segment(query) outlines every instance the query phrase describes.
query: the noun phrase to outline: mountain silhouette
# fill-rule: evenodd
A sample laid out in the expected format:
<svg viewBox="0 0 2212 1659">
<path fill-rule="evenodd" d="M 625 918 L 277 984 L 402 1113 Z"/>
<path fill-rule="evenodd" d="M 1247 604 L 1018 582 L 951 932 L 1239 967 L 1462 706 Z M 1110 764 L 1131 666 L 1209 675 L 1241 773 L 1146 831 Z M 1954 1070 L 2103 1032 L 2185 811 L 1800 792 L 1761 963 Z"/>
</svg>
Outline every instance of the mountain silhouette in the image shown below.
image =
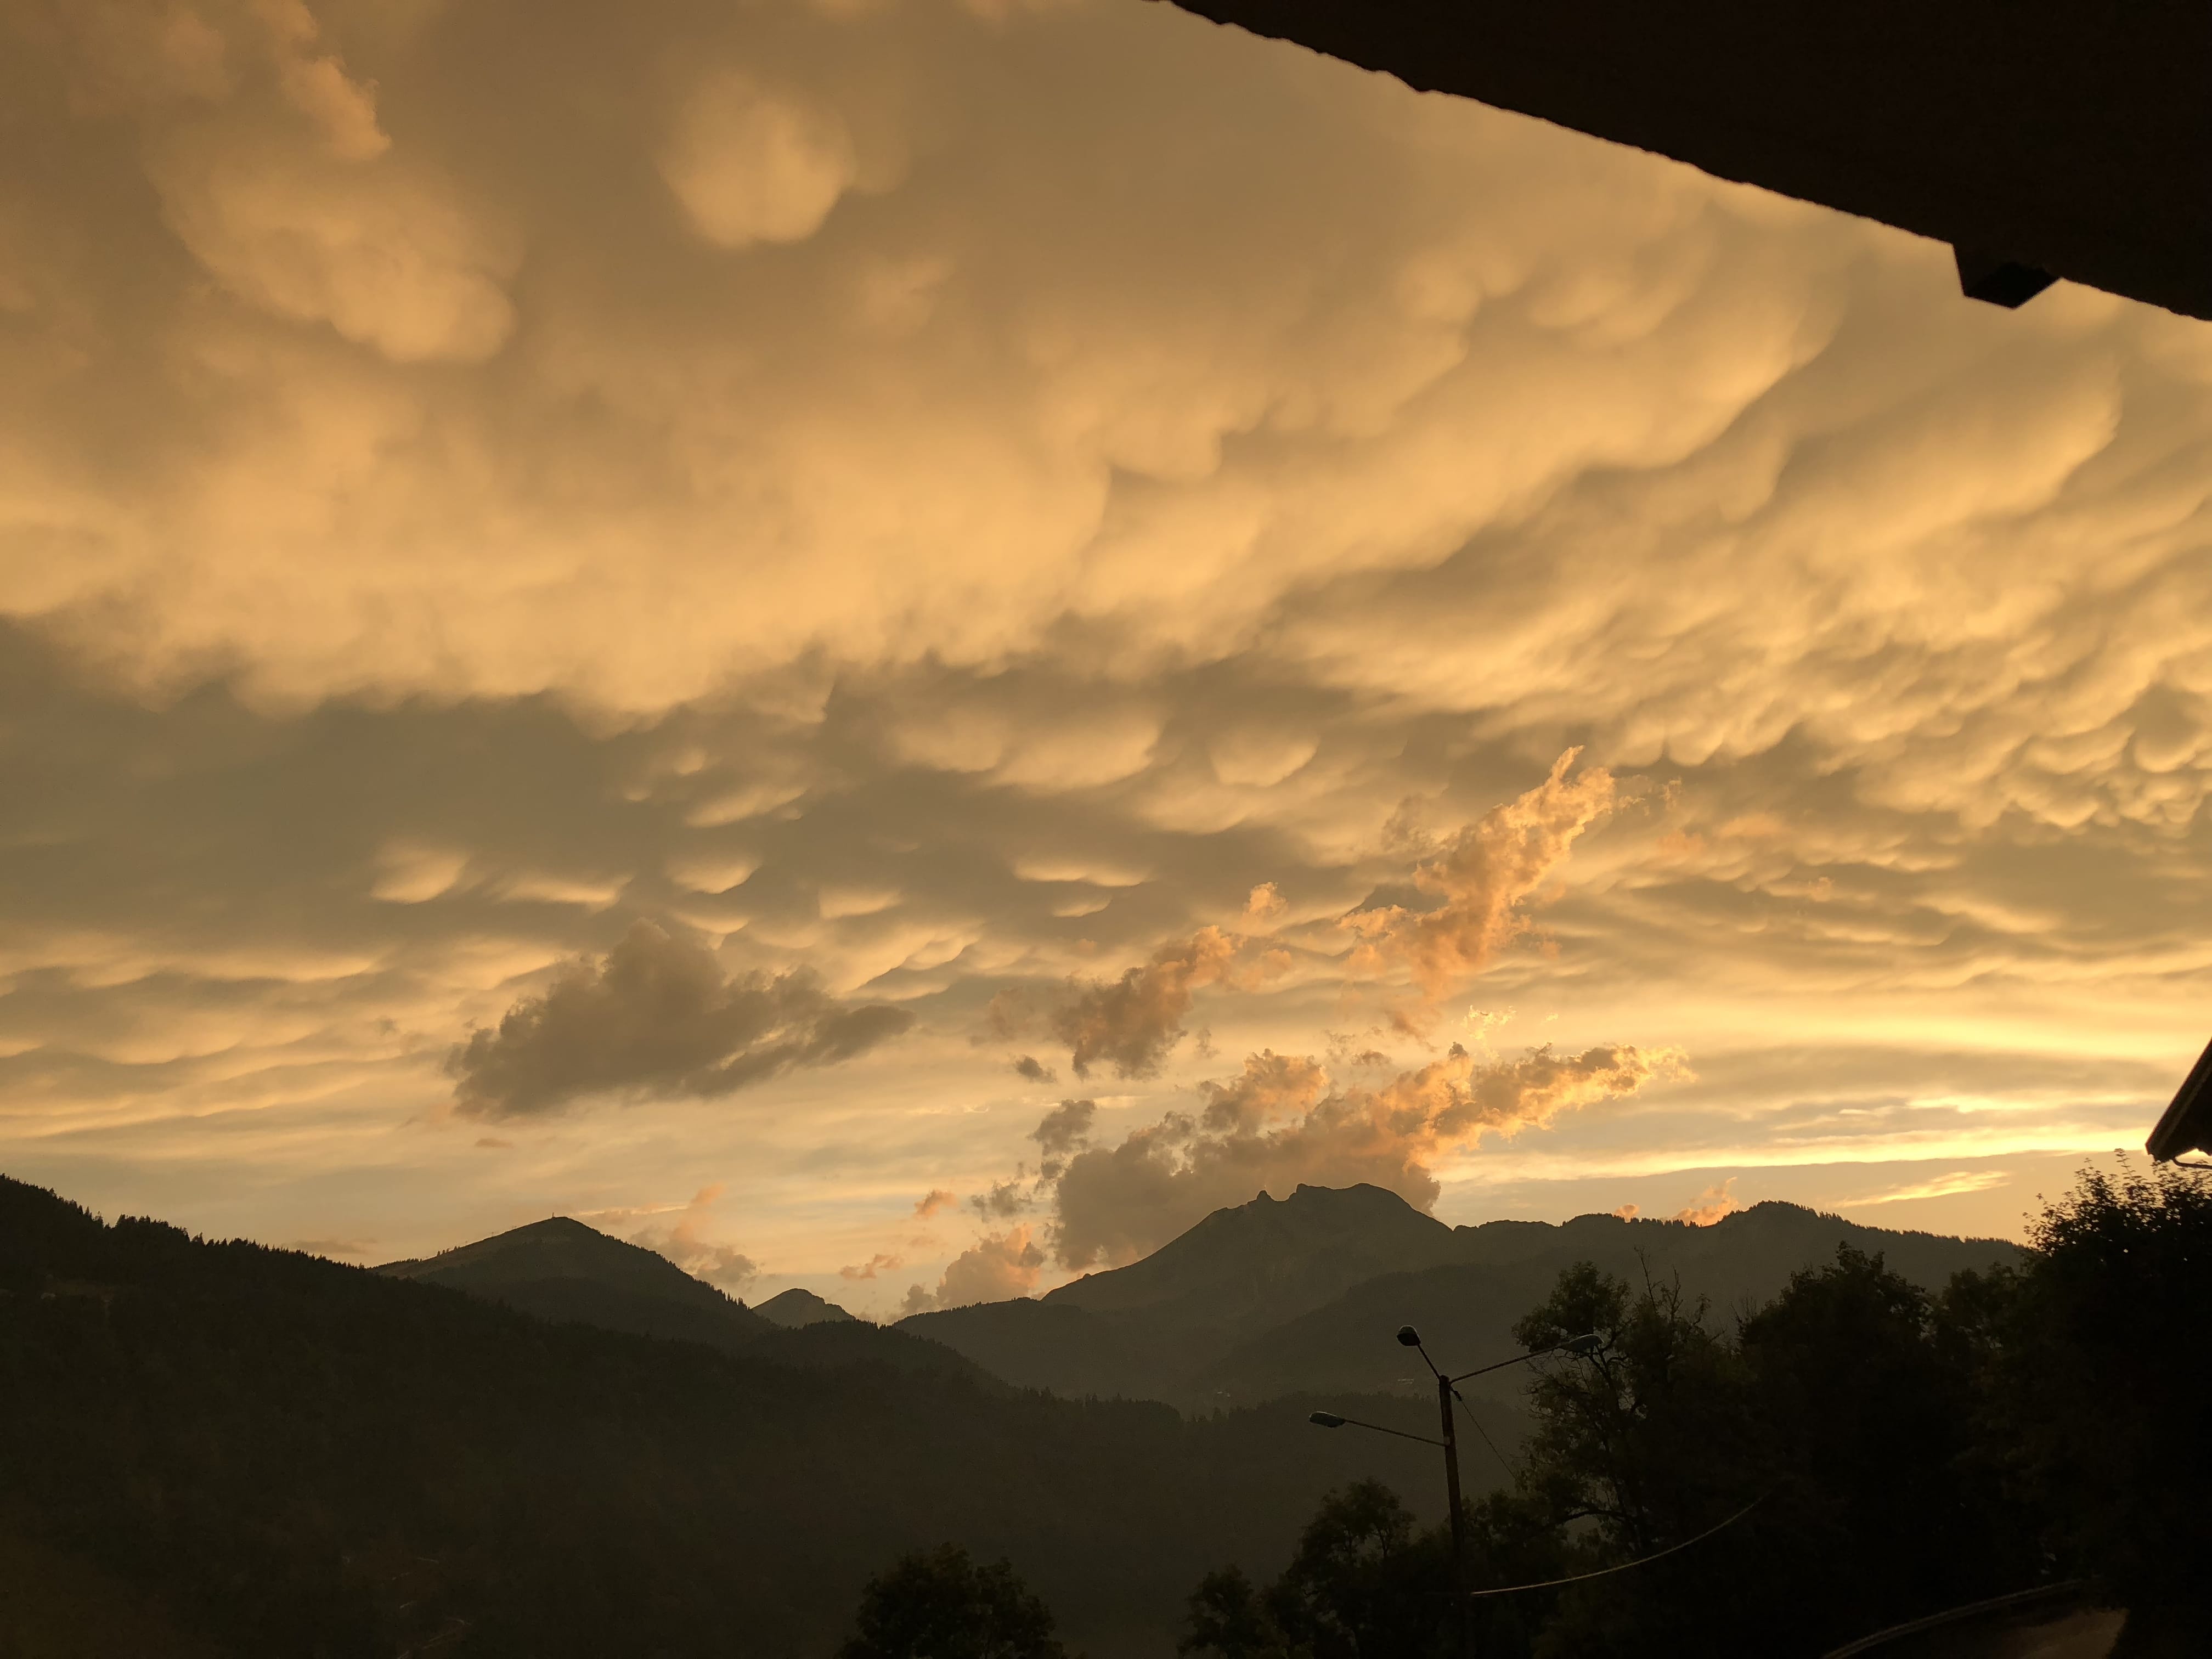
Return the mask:
<svg viewBox="0 0 2212 1659">
<path fill-rule="evenodd" d="M 787 1316 L 769 1317 L 691 1275 L 654 1251 L 610 1237 L 571 1218 L 554 1217 L 422 1259 L 391 1262 L 374 1270 L 385 1276 L 434 1285 L 495 1302 L 542 1319 L 673 1340 L 696 1342 L 728 1352 L 761 1355 L 783 1364 L 807 1366 L 877 1364 L 901 1371 L 956 1374 L 998 1386 L 996 1374 L 921 1334 L 884 1329 L 798 1291 L 778 1298 Z M 808 1318 L 790 1319 L 793 1295 L 830 1310 Z"/>
<path fill-rule="evenodd" d="M 1243 1343 L 1211 1364 L 1187 1394 L 1224 1404 L 1294 1391 L 1380 1389 L 1405 1385 L 1409 1366 L 1389 1335 L 1407 1322 L 1422 1330 L 1438 1363 L 1456 1372 L 1513 1355 L 1512 1323 L 1547 1294 L 1563 1270 L 1583 1261 L 1631 1282 L 1673 1282 L 1724 1317 L 1772 1298 L 1799 1270 L 1826 1265 L 1842 1243 L 1883 1258 L 1887 1267 L 1924 1289 L 1939 1290 L 1960 1270 L 2017 1263 L 2021 1252 L 2010 1243 L 1870 1228 L 1789 1203 L 1768 1200 L 1702 1227 L 1680 1221 L 1586 1215 L 1559 1225 L 1512 1221 L 1455 1230 L 1454 1261 L 1376 1277 Z M 1505 1370 L 1488 1381 L 1488 1392 L 1516 1396 L 1522 1378 Z"/>
<path fill-rule="evenodd" d="M 1302 1185 L 1285 1200 L 1262 1193 L 1246 1205 L 1218 1210 L 1149 1256 L 1123 1267 L 1087 1275 L 1035 1300 L 1024 1298 L 913 1316 L 896 1327 L 940 1342 L 1011 1382 L 1064 1393 L 1183 1400 L 1199 1372 L 1238 1342 L 1328 1302 L 1364 1279 L 1452 1259 L 1454 1231 L 1383 1188 L 1364 1184 L 1341 1189 Z"/>
<path fill-rule="evenodd" d="M 1830 1261 L 1839 1243 L 1884 1255 L 1892 1269 L 1926 1288 L 1940 1288 L 1954 1272 L 2018 1260 L 2018 1248 L 1997 1240 L 1966 1240 L 1865 1227 L 1796 1206 L 1769 1201 L 1706 1226 L 1589 1214 L 1560 1224 L 1508 1219 L 1453 1229 L 1375 1186 L 1334 1189 L 1302 1186 L 1286 1200 L 1262 1194 L 1247 1204 L 1216 1212 L 1149 1258 L 1077 1280 L 1045 1296 L 913 1316 L 896 1328 L 930 1337 L 1012 1383 L 1067 1395 L 1150 1397 L 1191 1408 L 1254 1402 L 1291 1394 L 1334 1390 L 1382 1391 L 1426 1386 L 1391 1334 L 1409 1322 L 1423 1329 L 1440 1362 L 1462 1370 L 1512 1355 L 1511 1324 L 1545 1297 L 1564 1267 L 1584 1260 L 1625 1278 L 1671 1278 L 1724 1313 L 1776 1294 L 1795 1271 Z M 1517 1395 L 1510 1372 L 1492 1386 L 1502 1405 Z"/>
<path fill-rule="evenodd" d="M 793 1287 L 757 1305 L 752 1310 L 762 1318 L 783 1328 L 794 1329 L 823 1323 L 854 1322 L 855 1316 L 842 1307 L 801 1288 Z"/>
<path fill-rule="evenodd" d="M 1455 1242 L 1453 1231 L 1388 1190 L 1365 1183 L 1337 1189 L 1300 1184 L 1288 1200 L 1278 1200 L 1263 1192 L 1248 1204 L 1215 1212 L 1151 1255 L 1124 1267 L 1085 1276 L 1046 1295 L 1045 1303 L 1097 1313 L 1143 1311 L 1153 1321 L 1207 1328 L 1265 1328 L 1307 1310 L 1376 1275 L 1451 1260 Z"/>
<path fill-rule="evenodd" d="M 904 1552 L 959 1540 L 986 1560 L 1005 1557 L 1057 1612 L 1071 1644 L 1098 1659 L 1146 1659 L 1171 1649 L 1191 1583 L 1224 1560 L 1258 1565 L 1285 1556 L 1322 1493 L 1355 1480 L 1434 1473 L 1407 1441 L 1312 1433 L 1305 1411 L 1324 1402 L 1418 1434 L 1430 1413 L 1410 1401 L 1291 1401 L 1189 1421 L 1155 1402 L 1078 1402 L 1007 1389 L 968 1367 L 925 1375 L 887 1367 L 885 1353 L 943 1349 L 854 1320 L 781 1331 L 642 1252 L 571 1221 L 544 1222 L 383 1273 L 240 1241 L 210 1242 L 142 1217 L 106 1223 L 48 1192 L 0 1177 L 0 1651 L 361 1656 L 471 1650 L 579 1659 L 613 1653 L 796 1659 L 834 1648 L 866 1578 Z M 696 1321 L 713 1343 L 597 1328 L 575 1312 L 665 1326 Z M 70 1646 L 34 1643 L 42 1629 L 75 1635 Z M 1438 1515 L 1432 1479 L 1410 1494 Z"/>
<path fill-rule="evenodd" d="M 374 1269 L 384 1275 L 433 1284 L 500 1302 L 541 1318 L 583 1323 L 637 1334 L 696 1341 L 727 1350 L 750 1346 L 770 1328 L 769 1322 L 652 1250 L 611 1237 L 572 1218 L 558 1217 L 527 1224 L 425 1259 L 390 1262 Z"/>
</svg>

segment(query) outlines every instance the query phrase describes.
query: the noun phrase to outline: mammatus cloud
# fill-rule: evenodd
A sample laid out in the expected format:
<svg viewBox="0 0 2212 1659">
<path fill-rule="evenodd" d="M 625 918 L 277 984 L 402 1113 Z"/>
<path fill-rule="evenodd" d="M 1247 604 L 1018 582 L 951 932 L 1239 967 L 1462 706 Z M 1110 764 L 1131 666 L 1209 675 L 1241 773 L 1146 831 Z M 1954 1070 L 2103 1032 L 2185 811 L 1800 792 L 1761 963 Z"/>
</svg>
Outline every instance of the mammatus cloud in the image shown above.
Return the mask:
<svg viewBox="0 0 2212 1659">
<path fill-rule="evenodd" d="M 668 140 L 658 158 L 659 171 L 701 237 L 724 248 L 739 248 L 754 242 L 789 243 L 811 237 L 858 173 L 858 160 L 850 134 L 834 107 L 794 92 L 773 90 L 733 71 L 722 71 L 702 81 L 680 105 Z"/>
<path fill-rule="evenodd" d="M 1302 1183 L 1336 1187 L 1364 1182 L 1382 1186 L 1426 1209 L 1441 1191 L 1428 1162 L 1448 1149 L 1549 1121 L 1561 1112 L 1632 1093 L 1654 1079 L 1687 1075 L 1680 1051 L 1614 1045 L 1565 1056 L 1542 1047 L 1510 1060 L 1480 1058 L 1455 1045 L 1446 1055 L 1376 1090 L 1335 1086 L 1316 1060 L 1266 1052 L 1249 1057 L 1237 1078 L 1201 1085 L 1206 1104 L 1198 1115 L 1174 1112 L 1130 1133 L 1118 1146 L 1077 1150 L 1051 1187 L 1053 1213 L 1048 1236 L 1055 1260 L 1070 1268 L 1117 1265 L 1148 1254 L 1219 1206 L 1246 1202 L 1259 1190 L 1287 1191 Z M 1039 1127 L 1041 1139 L 1064 1106 Z"/>
<path fill-rule="evenodd" d="M 80 110 L 127 120 L 137 129 L 144 169 L 167 227 L 216 285 L 248 307 L 295 323 L 319 324 L 394 362 L 482 362 L 505 343 L 516 319 L 505 284 L 520 263 L 520 240 L 457 191 L 450 172 L 397 151 L 380 115 L 375 83 L 351 70 L 303 0 L 202 0 L 198 5 L 155 8 L 55 6 L 52 11 L 75 51 L 70 74 Z"/>
<path fill-rule="evenodd" d="M 424 1106 L 423 1055 L 507 1011 L 516 979 L 620 934 L 582 878 L 636 871 L 640 912 L 762 939 L 844 986 L 891 974 L 904 1007 L 960 980 L 1114 976 L 1208 921 L 1327 957 L 1355 942 L 1332 921 L 1415 861 L 1371 855 L 1389 802 L 1450 799 L 1454 826 L 1495 805 L 1491 781 L 1574 738 L 1628 789 L 1682 781 L 1661 842 L 1607 837 L 1620 880 L 1576 889 L 1571 964 L 1528 963 L 1521 1000 L 1601 1034 L 1662 1030 L 1699 1054 L 1699 1099 L 1620 1127 L 1646 1167 L 1738 1168 L 1705 1143 L 1911 1151 L 1917 1172 L 2020 1147 L 2106 1147 L 2172 1086 L 2112 1061 L 2113 1020 L 2144 1032 L 2149 1071 L 2197 1053 L 2212 891 L 2200 845 L 2212 788 L 2212 328 L 2063 285 L 2017 314 L 1962 303 L 1942 247 L 1127 0 L 1028 5 L 586 6 L 565 0 L 0 0 L 0 493 L 5 769 L 38 783 L 0 798 L 0 1050 L 15 1078 L 0 1152 L 26 1165 L 82 1136 L 88 1197 L 161 1184 L 258 1237 L 379 1235 L 398 1253 L 558 1172 L 535 1152 L 359 1169 L 361 1135 Z M 738 1113 L 693 1114 L 683 1138 L 565 1141 L 574 1173 L 671 1194 L 749 1158 L 747 1241 L 784 1263 L 814 1248 L 822 1184 L 927 1186 L 980 1085 L 952 1058 L 878 1071 L 841 1113 L 791 1110 L 770 1144 Z M 1814 1120 L 1784 1084 L 1722 1097 L 1717 1053 L 1838 1026 L 1906 1106 Z M 1312 999 L 1247 997 L 1220 983 L 1182 1017 L 1291 1054 L 1315 1048 Z M 896 1230 L 823 1261 L 920 1249 Z M 1263 873 L 1304 927 L 1243 896 Z M 1936 1079 L 1948 1020 L 1974 1057 Z M 383 903 L 354 902 L 378 845 Z M 337 1166 L 358 1210 L 324 1213 Z"/>
<path fill-rule="evenodd" d="M 712 951 L 641 921 L 598 963 L 586 959 L 568 966 L 544 993 L 518 1000 L 494 1029 L 478 1030 L 448 1054 L 456 1108 L 467 1115 L 496 1119 L 543 1115 L 588 1096 L 625 1091 L 663 1097 L 718 1097 L 793 1068 L 830 1065 L 860 1054 L 911 1026 L 911 1013 L 886 1005 L 849 1006 L 830 996 L 805 971 L 725 976 Z"/>
<path fill-rule="evenodd" d="M 1442 899 L 1437 908 L 1418 911 L 1398 906 L 1361 911 L 1346 920 L 1363 939 L 1353 965 L 1374 969 L 1402 961 L 1431 1003 L 1449 994 L 1460 981 L 1480 971 L 1528 924 L 1520 907 L 1565 859 L 1577 836 L 1613 808 L 1617 793 L 1613 777 L 1603 768 L 1591 768 L 1575 779 L 1568 775 L 1580 750 L 1571 749 L 1559 756 L 1545 781 L 1462 829 L 1415 869 L 1415 886 Z"/>
<path fill-rule="evenodd" d="M 715 1243 L 704 1237 L 702 1231 L 725 1188 L 718 1182 L 700 1189 L 673 1222 L 649 1226 L 630 1236 L 629 1242 L 660 1254 L 685 1272 L 738 1296 L 758 1279 L 762 1269 L 758 1262 L 729 1245 Z"/>
<path fill-rule="evenodd" d="M 1005 1300 L 1027 1295 L 1035 1286 L 1047 1260 L 1029 1224 L 1020 1224 L 1004 1231 L 988 1234 L 947 1266 L 934 1292 L 916 1283 L 908 1289 L 902 1310 L 908 1315 L 939 1309 Z"/>
</svg>

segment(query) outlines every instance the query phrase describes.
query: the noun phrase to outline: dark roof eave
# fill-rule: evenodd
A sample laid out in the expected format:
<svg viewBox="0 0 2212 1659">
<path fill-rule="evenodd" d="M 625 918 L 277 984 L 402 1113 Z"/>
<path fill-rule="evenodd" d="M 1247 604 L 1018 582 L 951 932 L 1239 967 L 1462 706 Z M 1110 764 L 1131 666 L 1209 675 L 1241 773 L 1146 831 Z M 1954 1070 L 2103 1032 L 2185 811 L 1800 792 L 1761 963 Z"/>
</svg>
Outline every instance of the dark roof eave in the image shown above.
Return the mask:
<svg viewBox="0 0 2212 1659">
<path fill-rule="evenodd" d="M 2191 1151 L 2212 1152 L 2212 1044 L 2209 1044 L 2146 1140 L 2146 1150 L 2155 1161 L 2171 1161 Z"/>
<path fill-rule="evenodd" d="M 1777 9 L 1752 0 L 1709 0 L 1701 7 L 1652 8 L 1622 0 L 1565 0 L 1553 6 L 1471 6 L 1420 0 L 1172 0 L 1183 10 L 1395 76 L 1414 88 L 1468 97 L 1951 244 L 1973 260 L 1989 255 L 2203 319 L 2212 316 L 2212 101 L 2203 98 L 2202 65 L 2212 52 L 2212 9 L 2197 0 L 2142 0 L 2129 8 L 2085 8 L 2053 0 L 1949 0 L 1939 6 L 1880 0 L 1853 7 Z"/>
</svg>

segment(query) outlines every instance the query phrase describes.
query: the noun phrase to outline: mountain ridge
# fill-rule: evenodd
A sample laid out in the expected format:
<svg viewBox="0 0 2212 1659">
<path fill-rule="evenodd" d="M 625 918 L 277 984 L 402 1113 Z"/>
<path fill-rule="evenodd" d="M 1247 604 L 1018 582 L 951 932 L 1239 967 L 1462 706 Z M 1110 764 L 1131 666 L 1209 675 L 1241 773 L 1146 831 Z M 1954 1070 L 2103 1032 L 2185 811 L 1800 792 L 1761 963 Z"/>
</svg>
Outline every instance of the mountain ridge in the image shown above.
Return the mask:
<svg viewBox="0 0 2212 1659">
<path fill-rule="evenodd" d="M 384 1263 L 372 1269 L 380 1275 L 433 1284 L 498 1301 L 534 1316 L 727 1347 L 748 1345 L 775 1327 L 740 1303 L 648 1249 L 613 1237 L 570 1217 L 550 1217 L 421 1258 Z"/>
<path fill-rule="evenodd" d="M 804 1291 L 791 1290 L 752 1310 L 656 1254 L 567 1218 L 549 1218 L 424 1258 L 383 1264 L 377 1273 L 440 1285 L 548 1319 L 708 1346 L 804 1366 L 876 1364 L 906 1371 L 953 1371 L 989 1387 L 1041 1389 L 1066 1397 L 1159 1401 L 1187 1411 L 1250 1405 L 1306 1392 L 1386 1393 L 1421 1387 L 1389 1334 L 1413 1322 L 1455 1368 L 1510 1356 L 1512 1323 L 1546 1297 L 1562 1270 L 1582 1261 L 1621 1278 L 1668 1274 L 1723 1315 L 1778 1293 L 1793 1271 L 1825 1265 L 1840 1244 L 1881 1255 L 1904 1277 L 1934 1291 L 1955 1272 L 2019 1259 L 2010 1243 L 1876 1228 L 1772 1200 L 1708 1224 L 1590 1213 L 1558 1224 L 1509 1218 L 1449 1227 L 1382 1187 L 1300 1185 L 1282 1200 L 1267 1194 L 1217 1210 L 1146 1258 L 1073 1280 L 1043 1295 L 930 1311 L 880 1328 Z M 1490 1389 L 1501 1407 L 1517 1399 L 1518 1375 L 1506 1372 Z"/>
<path fill-rule="evenodd" d="M 1246 1305 L 1239 1322 L 1267 1322 L 1300 1312 L 1378 1273 L 1401 1269 L 1411 1261 L 1449 1259 L 1454 1231 L 1382 1188 L 1363 1182 L 1339 1189 L 1300 1183 L 1289 1198 L 1277 1200 L 1264 1190 L 1245 1205 L 1218 1209 L 1155 1252 L 1121 1267 L 1085 1276 L 1049 1291 L 1042 1300 L 1100 1314 L 1149 1310 L 1157 1317 L 1219 1318 L 1219 1304 L 1236 1297 Z"/>
<path fill-rule="evenodd" d="M 672 1340 L 695 1342 L 727 1352 L 807 1367 L 873 1364 L 904 1372 L 957 1374 L 998 1389 L 1006 1386 L 994 1373 L 922 1334 L 888 1329 L 837 1311 L 794 1321 L 765 1316 L 648 1249 L 613 1237 L 571 1218 L 554 1216 L 424 1257 L 386 1263 L 371 1270 L 380 1276 L 429 1284 L 495 1302 L 541 1319 Z"/>
<path fill-rule="evenodd" d="M 1793 1272 L 1825 1264 L 1840 1243 L 1884 1255 L 1896 1272 L 1932 1291 L 1957 1271 L 2019 1260 L 2017 1245 L 1875 1228 L 1772 1200 L 1705 1225 L 1592 1213 L 1557 1224 L 1508 1218 L 1449 1228 L 1383 1188 L 1300 1187 L 1285 1200 L 1266 1194 L 1215 1212 L 1150 1257 L 1064 1285 L 1044 1296 L 928 1312 L 901 1321 L 895 1328 L 931 1338 L 1013 1385 L 1074 1395 L 1120 1394 L 1204 1409 L 1317 1389 L 1388 1390 L 1408 1386 L 1401 1352 L 1388 1338 L 1411 1322 L 1474 1363 L 1510 1355 L 1511 1323 L 1544 1298 L 1564 1268 L 1585 1259 L 1619 1276 L 1671 1271 L 1720 1310 L 1777 1293 Z M 1282 1265 L 1263 1260 L 1265 1247 L 1279 1241 L 1294 1247 Z"/>
<path fill-rule="evenodd" d="M 846 1309 L 800 1287 L 793 1287 L 753 1307 L 752 1311 L 763 1319 L 787 1328 L 799 1328 L 822 1323 L 863 1322 Z"/>
<path fill-rule="evenodd" d="M 1511 1324 L 1547 1294 L 1560 1272 L 1581 1261 L 1628 1280 L 1672 1278 L 1723 1319 L 1779 1294 L 1795 1272 L 1826 1265 L 1843 1244 L 1884 1258 L 1887 1266 L 1926 1291 L 1940 1290 L 1957 1271 L 2016 1262 L 2022 1253 L 2009 1243 L 1871 1227 L 1790 1203 L 1769 1200 L 1703 1226 L 1673 1219 L 1634 1219 L 1599 1213 L 1571 1218 L 1546 1239 L 1523 1233 L 1490 1235 L 1487 1226 L 1456 1230 L 1468 1255 L 1458 1261 L 1382 1276 L 1240 1344 L 1206 1368 L 1200 1382 L 1205 1396 L 1222 1404 L 1264 1397 L 1285 1386 L 1307 1390 L 1386 1389 L 1403 1380 L 1402 1356 L 1382 1338 L 1403 1323 L 1423 1329 L 1439 1363 L 1455 1371 L 1512 1355 Z M 1516 1374 L 1507 1370 L 1491 1382 L 1492 1392 L 1517 1392 Z"/>
</svg>

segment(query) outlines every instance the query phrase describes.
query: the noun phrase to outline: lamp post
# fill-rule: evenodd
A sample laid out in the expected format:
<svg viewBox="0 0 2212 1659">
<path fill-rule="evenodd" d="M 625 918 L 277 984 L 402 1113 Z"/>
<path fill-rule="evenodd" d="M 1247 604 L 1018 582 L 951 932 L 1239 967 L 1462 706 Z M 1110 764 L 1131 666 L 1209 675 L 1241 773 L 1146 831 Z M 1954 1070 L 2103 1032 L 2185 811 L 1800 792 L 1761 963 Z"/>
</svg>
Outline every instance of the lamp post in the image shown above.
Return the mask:
<svg viewBox="0 0 2212 1659">
<path fill-rule="evenodd" d="M 1561 1352 L 1585 1357 L 1603 1346 L 1603 1338 L 1594 1333 L 1584 1334 L 1549 1347 L 1515 1356 L 1454 1376 L 1443 1373 L 1428 1355 L 1416 1328 L 1407 1324 L 1395 1334 L 1399 1343 L 1419 1352 L 1437 1381 L 1442 1439 L 1436 1440 L 1321 1411 L 1310 1414 L 1310 1423 L 1331 1429 L 1350 1425 L 1439 1446 L 1443 1453 L 1449 1508 L 1451 1597 L 1456 1610 L 1456 1648 L 1461 1659 L 1468 1659 L 1470 1651 L 1469 1606 L 1465 1592 L 1464 1531 L 1454 1406 L 1457 1383 L 1486 1373 Z"/>
</svg>

